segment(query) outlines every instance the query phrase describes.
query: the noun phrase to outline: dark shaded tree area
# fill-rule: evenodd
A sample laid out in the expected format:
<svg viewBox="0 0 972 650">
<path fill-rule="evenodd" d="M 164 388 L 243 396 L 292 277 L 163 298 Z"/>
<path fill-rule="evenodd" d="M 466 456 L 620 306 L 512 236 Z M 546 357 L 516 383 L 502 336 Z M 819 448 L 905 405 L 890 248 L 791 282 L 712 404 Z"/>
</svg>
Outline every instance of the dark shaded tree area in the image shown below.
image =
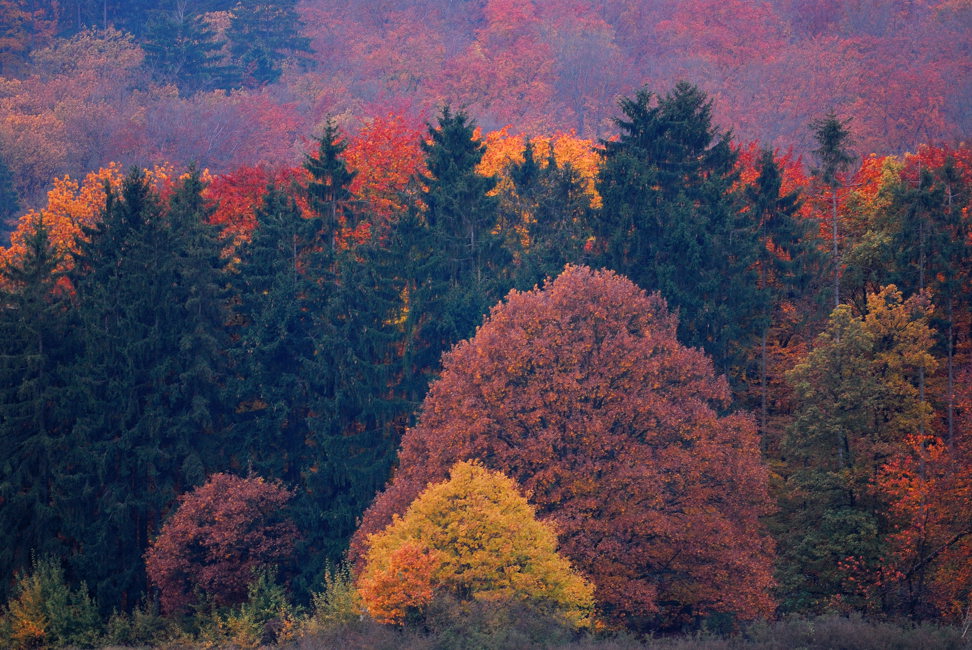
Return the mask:
<svg viewBox="0 0 972 650">
<path fill-rule="evenodd" d="M 682 82 L 663 95 L 643 90 L 620 102 L 619 137 L 601 142 L 597 169 L 587 174 L 533 141 L 491 173 L 483 172 L 488 145 L 465 110 L 441 109 L 420 141 L 352 167 L 344 132 L 328 119 L 302 167 L 279 173 L 252 168 L 205 186 L 203 172 L 105 174 L 103 190 L 87 193 L 98 214 L 89 221 L 62 187 L 50 208 L 23 217 L 0 266 L 0 565 L 2 597 L 10 595 L 34 553 L 61 558 L 68 583 L 85 583 L 103 612 L 132 609 L 155 593 L 145 573 L 145 552 L 177 514 L 179 500 L 217 474 L 271 482 L 292 496 L 275 512 L 297 529 L 292 554 L 274 555 L 280 582 L 298 602 L 309 603 L 358 530 L 358 547 L 455 462 L 474 456 L 529 488 L 540 513 L 567 531 L 562 550 L 594 581 L 603 610 L 614 622 L 643 630 L 676 630 L 785 612 L 863 611 L 871 615 L 959 620 L 972 588 L 967 566 L 970 526 L 960 501 L 972 482 L 969 466 L 970 250 L 971 155 L 968 148 L 924 147 L 903 158 L 864 157 L 859 169 L 845 168 L 853 126 L 832 113 L 806 128 L 820 139 L 819 166 L 810 179 L 790 156 L 737 145 L 713 120 L 713 103 L 701 88 Z M 401 155 L 415 171 L 366 187 L 360 179 Z M 826 125 L 841 127 L 837 143 L 824 138 Z M 242 578 L 234 576 L 234 600 L 244 597 Z"/>
</svg>

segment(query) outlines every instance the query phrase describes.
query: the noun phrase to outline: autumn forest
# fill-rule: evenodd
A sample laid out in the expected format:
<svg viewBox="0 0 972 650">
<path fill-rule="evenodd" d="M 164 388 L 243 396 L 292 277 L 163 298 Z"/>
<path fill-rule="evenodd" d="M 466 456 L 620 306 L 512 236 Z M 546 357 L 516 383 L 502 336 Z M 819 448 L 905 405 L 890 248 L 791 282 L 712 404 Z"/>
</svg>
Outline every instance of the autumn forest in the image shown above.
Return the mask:
<svg viewBox="0 0 972 650">
<path fill-rule="evenodd" d="M 7 647 L 283 647 L 308 648 L 707 647 L 966 647 L 972 629 L 972 146 L 972 4 L 966 0 L 657 0 L 366 0 L 0 0 L 0 645 Z"/>
</svg>

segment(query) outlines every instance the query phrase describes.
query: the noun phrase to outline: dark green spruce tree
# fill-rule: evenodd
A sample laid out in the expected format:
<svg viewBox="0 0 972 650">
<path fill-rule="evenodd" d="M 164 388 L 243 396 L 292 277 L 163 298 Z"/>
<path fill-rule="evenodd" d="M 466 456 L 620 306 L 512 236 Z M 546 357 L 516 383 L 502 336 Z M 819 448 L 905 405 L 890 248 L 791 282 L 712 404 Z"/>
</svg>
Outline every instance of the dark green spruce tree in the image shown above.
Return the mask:
<svg viewBox="0 0 972 650">
<path fill-rule="evenodd" d="M 305 155 L 304 167 L 312 178 L 307 186 L 307 196 L 311 209 L 322 222 L 323 232 L 329 239 L 325 243 L 332 254 L 336 249 L 336 245 L 342 228 L 352 226 L 350 220 L 353 215 L 350 186 L 356 174 L 348 168 L 341 156 L 348 145 L 341 137 L 339 130 L 333 120 L 328 119 L 324 131 L 318 141 L 318 152 L 314 155 Z"/>
<path fill-rule="evenodd" d="M 13 175 L 7 163 L 0 156 L 0 241 L 5 242 L 15 226 L 14 222 L 20 210 L 20 203 L 18 194 L 14 185 Z"/>
<path fill-rule="evenodd" d="M 70 551 L 62 520 L 64 464 L 69 457 L 70 413 L 65 411 L 63 376 L 60 370 L 70 356 L 69 300 L 63 287 L 59 287 L 61 257 L 51 243 L 46 225 L 38 216 L 26 234 L 23 256 L 0 264 L 0 439 L 0 575 L 11 576 L 31 568 L 31 555 L 65 557 Z M 0 599 L 6 600 L 11 581 L 0 582 Z"/>
<path fill-rule="evenodd" d="M 756 342 L 760 328 L 758 315 L 764 313 L 765 297 L 759 293 L 754 265 L 758 255 L 758 239 L 754 228 L 742 209 L 739 192 L 733 189 L 738 177 L 735 167 L 737 157 L 731 147 L 731 134 L 712 126 L 712 103 L 700 89 L 683 81 L 662 98 L 644 89 L 619 103 L 624 116 L 616 121 L 621 133 L 617 141 L 604 141 L 604 159 L 597 185 L 604 204 L 595 222 L 595 232 L 602 255 L 601 264 L 627 276 L 647 291 L 659 291 L 679 314 L 679 339 L 686 345 L 703 348 L 713 359 L 719 372 L 738 378 L 745 351 Z"/>
<path fill-rule="evenodd" d="M 500 274 L 507 261 L 501 237 L 494 232 L 498 219 L 498 199 L 490 194 L 496 184 L 496 178 L 482 176 L 476 169 L 485 152 L 485 145 L 474 139 L 475 125 L 463 111 L 453 113 L 447 106 L 439 115 L 437 127 L 429 126 L 429 142 L 422 142 L 428 173 L 422 180 L 425 189 L 420 196 L 426 222 L 435 241 L 437 266 L 428 286 L 438 303 L 437 316 L 438 332 L 429 331 L 443 352 L 456 342 L 472 335 L 488 310 L 505 293 Z"/>
<path fill-rule="evenodd" d="M 889 210 L 893 220 L 890 249 L 896 252 L 894 282 L 909 294 L 931 289 L 936 308 L 933 321 L 938 337 L 938 351 L 946 358 L 946 386 L 945 403 L 947 443 L 952 446 L 955 435 L 955 350 L 959 337 L 961 304 L 968 305 L 972 296 L 969 280 L 972 263 L 972 246 L 969 242 L 970 228 L 966 219 L 961 218 L 962 207 L 969 201 L 968 188 L 962 181 L 952 157 L 947 157 L 938 170 L 920 169 L 914 182 L 902 177 L 892 188 Z M 924 376 L 920 387 L 924 395 Z"/>
<path fill-rule="evenodd" d="M 315 349 L 311 300 L 318 288 L 318 279 L 310 276 L 306 268 L 321 227 L 320 218 L 304 218 L 295 202 L 280 188 L 272 186 L 256 212 L 257 226 L 250 241 L 242 247 L 238 269 L 234 282 L 238 335 L 233 349 L 234 379 L 230 386 L 237 413 L 234 425 L 235 451 L 239 464 L 261 476 L 281 479 L 294 486 L 300 483 L 308 452 L 308 414 L 315 383 L 310 367 Z"/>
<path fill-rule="evenodd" d="M 281 76 L 284 62 L 289 59 L 306 61 L 305 53 L 310 52 L 310 40 L 301 35 L 302 24 L 296 8 L 296 0 L 279 0 L 272 2 L 257 0 L 240 0 L 233 9 L 231 21 L 227 34 L 231 53 L 245 86 L 261 86 L 277 81 Z"/>
<path fill-rule="evenodd" d="M 584 246 L 589 236 L 588 230 L 593 214 L 590 197 L 584 190 L 580 174 L 569 164 L 559 165 L 551 151 L 545 164 L 541 164 L 531 142 L 527 141 L 524 151 L 524 161 L 511 164 L 509 172 L 514 187 L 501 198 L 501 213 L 509 236 L 507 242 L 514 260 L 512 284 L 516 289 L 529 290 L 549 277 L 556 277 L 568 263 L 582 263 L 585 257 Z"/>
<path fill-rule="evenodd" d="M 831 224 L 831 261 L 833 280 L 833 288 L 834 308 L 841 303 L 841 241 L 839 207 L 840 201 L 839 194 L 846 181 L 843 175 L 856 159 L 850 149 L 852 137 L 848 127 L 850 119 L 840 120 L 834 111 L 830 111 L 827 115 L 809 124 L 818 147 L 813 152 L 818 162 L 818 167 L 814 169 L 815 177 L 827 193 Z"/>
<path fill-rule="evenodd" d="M 414 412 L 424 398 L 431 373 L 437 369 L 444 344 L 439 334 L 440 328 L 437 318 L 446 291 L 440 276 L 441 259 L 438 254 L 437 239 L 418 208 L 412 205 L 391 224 L 386 246 L 388 258 L 394 262 L 387 270 L 385 282 L 394 288 L 398 298 L 396 314 L 393 319 L 396 325 L 396 336 L 399 342 L 399 352 L 395 358 L 393 382 L 396 396 L 407 404 L 405 411 Z"/>
<path fill-rule="evenodd" d="M 375 242 L 356 243 L 346 242 L 332 254 L 322 247 L 312 268 L 320 270 L 321 283 L 314 311 L 315 351 L 309 369 L 316 382 L 308 424 L 313 454 L 303 476 L 305 506 L 298 521 L 305 523 L 305 579 L 319 580 L 326 562 L 338 563 L 344 556 L 362 514 L 388 479 L 400 433 L 403 405 L 393 392 L 391 371 L 395 354 L 395 332 L 392 322 L 397 296 L 392 291 L 393 285 L 386 282 L 388 258 L 384 249 Z"/>
<path fill-rule="evenodd" d="M 278 191 L 270 191 L 258 216 L 260 224 L 244 254 L 238 281 L 241 329 L 236 353 L 240 410 L 236 435 L 248 455 L 247 464 L 263 475 L 283 479 L 297 490 L 291 509 L 301 533 L 294 586 L 300 598 L 319 588 L 325 565 L 341 561 L 361 514 L 387 480 L 397 440 L 396 429 L 402 418 L 389 377 L 394 354 L 395 287 L 387 281 L 388 254 L 375 242 L 360 242 L 348 235 L 366 215 L 359 214 L 349 186 L 353 178 L 341 156 L 344 146 L 337 128 L 330 122 L 319 142 L 317 156 L 309 156 L 304 164 L 311 177 L 305 192 L 313 216 L 305 220 L 292 201 Z"/>
<path fill-rule="evenodd" d="M 801 204 L 800 191 L 796 190 L 786 193 L 782 192 L 783 173 L 771 150 L 763 150 L 757 163 L 759 174 L 754 183 L 746 187 L 744 193 L 749 215 L 756 229 L 758 241 L 757 254 L 758 289 L 762 296 L 763 313 L 759 316 L 759 357 L 758 361 L 760 430 L 765 440 L 769 415 L 769 402 L 767 378 L 768 337 L 784 303 L 800 305 L 800 311 L 806 311 L 810 317 L 819 310 L 804 308 L 813 301 L 810 297 L 812 285 L 821 264 L 815 222 L 799 218 L 798 214 Z"/>
<path fill-rule="evenodd" d="M 187 93 L 209 89 L 231 87 L 232 81 L 229 68 L 222 64 L 220 54 L 221 44 L 217 42 L 214 31 L 206 22 L 201 14 L 188 12 L 185 8 L 177 8 L 171 11 L 156 11 L 146 25 L 142 43 L 146 56 L 145 63 L 156 81 L 167 84 L 174 84 Z"/>
<path fill-rule="evenodd" d="M 196 172 L 180 185 L 166 206 L 149 186 L 143 173 L 134 169 L 126 178 L 119 196 L 109 189 L 104 218 L 81 245 L 73 278 L 77 293 L 81 350 L 70 377 L 80 412 L 74 429 L 75 445 L 85 453 L 92 497 L 86 511 L 78 512 L 81 545 L 74 566 L 91 587 L 103 608 L 132 607 L 145 590 L 143 552 L 178 495 L 202 482 L 207 474 L 221 466 L 223 417 L 219 384 L 223 376 L 225 263 L 220 254 L 222 243 L 213 227 L 207 225 Z"/>
</svg>

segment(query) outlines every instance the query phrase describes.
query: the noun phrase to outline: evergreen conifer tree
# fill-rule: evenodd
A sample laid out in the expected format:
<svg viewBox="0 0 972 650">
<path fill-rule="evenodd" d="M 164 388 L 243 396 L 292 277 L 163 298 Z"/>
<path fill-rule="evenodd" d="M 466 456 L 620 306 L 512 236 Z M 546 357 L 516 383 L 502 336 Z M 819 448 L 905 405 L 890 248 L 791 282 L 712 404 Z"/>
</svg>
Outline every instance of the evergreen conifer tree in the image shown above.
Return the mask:
<svg viewBox="0 0 972 650">
<path fill-rule="evenodd" d="M 499 271 L 506 263 L 501 237 L 494 233 L 498 217 L 498 200 L 490 194 L 496 184 L 496 178 L 481 176 L 476 169 L 484 154 L 485 145 L 474 139 L 475 126 L 463 111 L 454 113 L 446 106 L 439 115 L 437 127 L 429 126 L 430 142 L 422 142 L 428 173 L 422 180 L 425 188 L 419 199 L 425 207 L 423 215 L 436 243 L 438 264 L 433 282 L 445 293 L 433 296 L 439 304 L 435 315 L 441 328 L 436 341 L 442 352 L 457 341 L 472 335 L 490 307 L 499 299 L 502 289 L 499 279 Z"/>
<path fill-rule="evenodd" d="M 283 62 L 289 58 L 300 58 L 301 53 L 310 52 L 310 40 L 300 35 L 302 25 L 294 0 L 278 0 L 272 3 L 259 0 L 240 0 L 233 9 L 231 21 L 227 35 L 231 54 L 236 61 L 245 84 L 258 86 L 276 82 L 281 75 Z"/>
<path fill-rule="evenodd" d="M 146 26 L 142 46 L 146 53 L 146 64 L 157 81 L 176 85 L 189 93 L 199 90 L 227 87 L 231 85 L 230 70 L 220 63 L 220 44 L 216 42 L 214 32 L 201 15 L 188 13 L 184 9 L 170 12 L 158 10 Z"/>
<path fill-rule="evenodd" d="M 840 120 L 834 111 L 830 111 L 826 116 L 812 122 L 810 126 L 818 147 L 814 151 L 820 166 L 814 170 L 819 182 L 829 190 L 829 196 L 832 240 L 831 249 L 833 277 L 834 307 L 841 305 L 840 288 L 841 264 L 839 214 L 839 192 L 844 183 L 843 173 L 849 169 L 855 158 L 849 147 L 851 143 L 851 133 L 848 127 L 850 119 Z"/>
<path fill-rule="evenodd" d="M 759 361 L 760 409 L 760 432 L 765 434 L 768 414 L 767 359 L 768 336 L 777 312 L 785 302 L 803 302 L 819 262 L 817 238 L 813 230 L 814 222 L 799 219 L 798 213 L 801 203 L 798 189 L 787 193 L 782 192 L 782 172 L 770 150 L 763 150 L 758 163 L 759 174 L 754 183 L 745 188 L 745 199 L 749 209 L 748 213 L 756 229 L 759 244 L 757 250 L 758 288 L 762 296 L 763 311 L 759 319 L 760 345 Z"/>
<path fill-rule="evenodd" d="M 309 300 L 316 290 L 315 281 L 305 268 L 320 230 L 320 218 L 303 218 L 297 205 L 280 188 L 273 186 L 269 190 L 256 214 L 257 226 L 250 241 L 241 249 L 239 266 L 234 284 L 240 333 L 232 350 L 236 377 L 231 386 L 237 412 L 234 438 L 238 463 L 260 476 L 281 479 L 292 485 L 298 484 L 306 465 L 309 403 L 315 384 L 309 368 L 314 352 L 313 317 Z"/>
<path fill-rule="evenodd" d="M 604 141 L 604 160 L 597 185 L 604 203 L 594 227 L 602 252 L 601 264 L 623 274 L 648 291 L 658 290 L 679 313 L 679 339 L 688 346 L 701 347 L 712 356 L 718 370 L 725 373 L 739 368 L 741 353 L 754 341 L 760 325 L 754 315 L 763 313 L 762 298 L 758 292 L 754 268 L 758 247 L 755 230 L 741 209 L 739 192 L 733 189 L 738 176 L 735 170 L 736 156 L 731 147 L 731 136 L 711 124 L 712 103 L 700 89 L 683 81 L 662 98 L 644 90 L 620 102 L 623 118 L 616 120 L 621 133 L 617 141 Z"/>
<path fill-rule="evenodd" d="M 307 187 L 307 195 L 311 210 L 322 220 L 323 232 L 331 238 L 324 243 L 333 253 L 341 228 L 355 225 L 349 223 L 352 213 L 350 185 L 356 175 L 347 166 L 341 157 L 347 146 L 333 120 L 329 119 L 321 136 L 318 140 L 318 151 L 315 156 L 305 155 L 304 168 L 312 175 Z"/>
<path fill-rule="evenodd" d="M 515 261 L 512 285 L 519 290 L 528 290 L 543 283 L 546 278 L 557 276 L 568 263 L 577 264 L 584 262 L 585 253 L 583 249 L 589 235 L 587 231 L 593 215 L 590 198 L 582 186 L 580 174 L 569 163 L 560 165 L 551 152 L 544 165 L 539 162 L 532 142 L 527 141 L 524 151 L 524 160 L 511 165 L 508 172 L 513 183 L 512 192 L 501 201 L 503 216 L 508 230 L 513 233 L 509 242 Z M 519 228 L 525 229 L 526 237 L 521 236 Z"/>
<path fill-rule="evenodd" d="M 221 411 L 218 399 L 224 319 L 221 291 L 225 264 L 214 228 L 205 223 L 198 176 L 193 174 L 179 186 L 166 209 L 138 169 L 125 178 L 120 197 L 109 191 L 102 225 L 88 232 L 89 241 L 82 243 L 73 279 L 77 290 L 81 350 L 70 377 L 77 389 L 80 413 L 74 431 L 75 445 L 84 451 L 92 499 L 78 516 L 83 535 L 76 565 L 104 608 L 133 606 L 145 587 L 142 553 L 178 494 L 201 482 L 219 461 L 214 456 L 220 448 Z"/>
<path fill-rule="evenodd" d="M 62 520 L 63 465 L 68 455 L 69 413 L 65 411 L 63 379 L 59 370 L 69 357 L 69 301 L 58 283 L 62 275 L 57 269 L 60 261 L 43 221 L 39 216 L 27 233 L 23 257 L 6 261 L 0 268 L 0 428 L 0 558 L 0 575 L 11 576 L 30 568 L 31 554 L 65 556 L 67 551 Z M 9 581 L 0 583 L 0 599 L 6 600 Z"/>
<path fill-rule="evenodd" d="M 0 156 L 0 235 L 0 239 L 5 240 L 8 234 L 14 228 L 14 220 L 20 211 L 20 206 L 19 197 L 13 182 L 13 175 L 7 163 Z"/>
<path fill-rule="evenodd" d="M 390 376 L 394 352 L 395 335 L 391 322 L 396 296 L 382 271 L 387 259 L 383 249 L 372 242 L 340 249 L 332 256 L 323 248 L 319 254 L 321 259 L 312 265 L 321 271 L 321 282 L 314 310 L 314 354 L 308 368 L 316 383 L 307 422 L 311 455 L 303 471 L 303 491 L 295 500 L 296 520 L 304 532 L 304 539 L 297 549 L 303 556 L 303 579 L 306 587 L 319 580 L 327 563 L 336 564 L 342 560 L 360 517 L 389 477 L 401 421 L 400 401 L 394 399 Z"/>
</svg>

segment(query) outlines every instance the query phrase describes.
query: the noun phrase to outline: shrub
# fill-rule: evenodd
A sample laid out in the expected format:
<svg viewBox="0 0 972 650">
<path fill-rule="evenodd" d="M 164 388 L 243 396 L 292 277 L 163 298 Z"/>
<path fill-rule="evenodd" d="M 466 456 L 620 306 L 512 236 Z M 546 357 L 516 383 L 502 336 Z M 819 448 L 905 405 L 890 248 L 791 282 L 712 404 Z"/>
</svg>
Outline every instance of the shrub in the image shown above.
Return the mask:
<svg viewBox="0 0 972 650">
<path fill-rule="evenodd" d="M 18 576 L 13 597 L 7 606 L 5 614 L 7 639 L 1 639 L 8 645 L 18 647 L 30 647 L 39 645 L 92 647 L 98 643 L 101 627 L 97 606 L 83 583 L 76 591 L 66 584 L 62 567 L 56 559 L 48 557 L 34 560 L 31 572 Z"/>
<path fill-rule="evenodd" d="M 365 610 L 353 578 L 350 565 L 344 563 L 334 568 L 326 567 L 324 575 L 324 590 L 313 595 L 313 615 L 305 622 L 303 633 L 314 634 L 348 625 L 362 618 Z"/>
</svg>

